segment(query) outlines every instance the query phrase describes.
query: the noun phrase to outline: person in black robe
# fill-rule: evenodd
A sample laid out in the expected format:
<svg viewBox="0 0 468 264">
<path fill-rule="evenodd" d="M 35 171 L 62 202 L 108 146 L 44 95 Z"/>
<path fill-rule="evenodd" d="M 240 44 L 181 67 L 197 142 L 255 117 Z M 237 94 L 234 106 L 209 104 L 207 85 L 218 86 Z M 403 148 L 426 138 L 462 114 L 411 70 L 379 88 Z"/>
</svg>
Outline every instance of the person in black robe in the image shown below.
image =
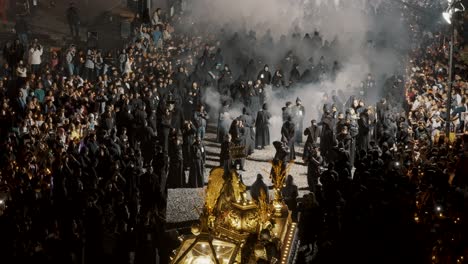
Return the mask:
<svg viewBox="0 0 468 264">
<path fill-rule="evenodd" d="M 264 177 L 260 174 L 257 174 L 257 178 L 255 182 L 251 185 L 250 192 L 251 196 L 253 200 L 258 202 L 262 190 L 263 190 L 267 203 L 269 199 L 269 197 L 268 186 L 264 183 L 263 178 Z"/>
<path fill-rule="evenodd" d="M 205 149 L 200 137 L 197 137 L 191 148 L 192 163 L 190 167 L 189 182 L 189 187 L 194 188 L 203 188 L 204 184 L 205 159 L 206 159 Z"/>
<path fill-rule="evenodd" d="M 316 193 L 318 183 L 318 179 L 320 176 L 320 167 L 323 161 L 323 159 L 320 154 L 320 150 L 314 145 L 312 145 L 308 143 L 306 143 L 306 147 L 310 149 L 306 152 L 309 153 L 303 157 L 305 163 L 306 161 L 307 167 L 307 179 L 309 190 L 314 193 Z"/>
<path fill-rule="evenodd" d="M 304 132 L 304 136 L 307 136 L 306 143 L 310 141 L 313 145 L 314 144 L 316 143 L 318 138 L 320 135 L 320 129 L 317 125 L 315 118 L 314 120 L 311 120 L 311 126 L 305 129 Z"/>
<path fill-rule="evenodd" d="M 331 149 L 333 145 L 334 140 L 333 123 L 333 119 L 329 111 L 327 110 L 326 110 L 319 125 L 321 125 L 322 129 L 320 137 L 320 148 L 322 152 L 324 157 L 326 158 L 328 163 L 328 154 Z"/>
<path fill-rule="evenodd" d="M 256 76 L 255 77 L 255 73 L 257 72 L 256 64 L 255 66 L 255 61 L 252 59 L 250 59 L 244 70 L 244 76 L 246 80 L 254 81 Z"/>
<path fill-rule="evenodd" d="M 171 123 L 172 118 L 172 114 L 170 110 L 165 108 L 164 113 L 161 117 L 161 122 L 159 122 L 159 130 L 158 132 L 159 140 L 162 145 L 163 152 L 167 155 L 169 148 L 170 132 L 172 128 Z"/>
<path fill-rule="evenodd" d="M 297 198 L 299 194 L 298 193 L 298 186 L 294 184 L 293 178 L 292 175 L 288 175 L 286 179 L 286 185 L 282 190 L 282 194 L 285 204 L 287 205 L 289 210 L 292 211 L 292 219 L 297 222 Z"/>
<path fill-rule="evenodd" d="M 190 121 L 184 121 L 184 126 L 182 130 L 182 134 L 183 142 L 182 146 L 183 154 L 184 166 L 184 170 L 189 170 L 187 169 L 191 166 L 192 158 L 191 153 L 192 155 L 192 151 L 191 149 L 194 142 L 194 138 L 196 135 L 196 130 L 192 122 Z"/>
<path fill-rule="evenodd" d="M 293 122 L 291 117 L 288 118 L 288 119 L 283 125 L 281 129 L 282 141 L 283 142 L 288 145 L 289 151 L 289 160 L 294 160 L 296 159 L 295 152 L 295 146 L 294 148 L 295 140 L 295 125 Z"/>
<path fill-rule="evenodd" d="M 255 135 L 254 126 L 255 121 L 250 114 L 250 113 L 249 109 L 245 108 L 243 108 L 243 113 L 239 118 L 239 119 L 242 123 L 241 129 L 243 132 L 243 143 L 240 145 L 244 145 L 246 148 L 247 155 L 251 155 L 254 151 L 255 145 Z"/>
<path fill-rule="evenodd" d="M 370 129 L 369 118 L 368 114 L 367 109 L 363 109 L 365 110 L 360 114 L 358 122 L 359 130 L 357 137 L 356 148 L 358 152 L 362 150 L 366 152 L 367 152 L 369 144 L 369 135 Z"/>
<path fill-rule="evenodd" d="M 257 115 L 255 127 L 256 127 L 256 138 L 255 143 L 257 148 L 262 149 L 270 144 L 269 120 L 271 117 L 271 115 L 268 110 L 266 104 L 263 104 L 263 109 L 258 112 Z"/>
<path fill-rule="evenodd" d="M 296 143 L 302 143 L 302 135 L 305 112 L 305 109 L 303 105 L 302 106 L 302 102 L 298 97 L 296 100 L 296 104 L 293 108 L 293 114 L 294 118 L 293 120 L 295 124 L 295 130 L 296 136 L 295 134 Z"/>
<path fill-rule="evenodd" d="M 141 128 L 140 139 L 141 144 L 140 146 L 144 160 L 145 165 L 146 164 L 150 164 L 149 163 L 154 155 L 154 140 L 156 137 L 156 133 L 150 125 L 149 127 L 146 120 L 144 121 L 145 126 Z"/>
<path fill-rule="evenodd" d="M 301 75 L 299 71 L 299 65 L 296 63 L 295 62 L 290 72 L 289 82 L 289 86 L 291 86 L 299 82 L 301 78 Z"/>
<path fill-rule="evenodd" d="M 169 176 L 167 184 L 169 188 L 180 188 L 184 187 L 186 182 L 185 180 L 185 176 L 183 162 L 183 155 L 181 143 L 179 139 L 175 139 L 172 143 L 169 148 Z"/>
<path fill-rule="evenodd" d="M 232 160 L 230 150 L 233 144 L 232 141 L 231 143 L 232 138 L 231 134 L 226 134 L 223 143 L 221 144 L 220 159 L 220 166 L 222 166 L 224 170 L 224 175 L 226 180 L 232 167 Z"/>
<path fill-rule="evenodd" d="M 267 85 L 269 85 L 271 83 L 272 77 L 271 72 L 269 70 L 269 66 L 267 65 L 265 65 L 263 70 L 259 72 L 258 77 L 257 75 L 257 80 L 260 80 L 262 84 Z"/>
<path fill-rule="evenodd" d="M 284 74 L 283 73 L 279 68 L 278 70 L 276 70 L 272 78 L 272 83 L 273 87 L 280 88 L 285 86 Z"/>
<path fill-rule="evenodd" d="M 248 131 L 244 126 L 243 122 L 242 122 L 239 117 L 238 119 L 234 120 L 231 126 L 230 131 L 230 135 L 232 135 L 232 141 L 235 146 L 242 147 L 244 148 L 244 155 L 247 156 L 248 147 L 247 142 L 246 131 Z M 239 158 L 235 160 L 233 160 L 233 164 L 237 169 L 237 165 L 239 165 L 239 169 L 244 172 L 245 158 Z"/>
</svg>

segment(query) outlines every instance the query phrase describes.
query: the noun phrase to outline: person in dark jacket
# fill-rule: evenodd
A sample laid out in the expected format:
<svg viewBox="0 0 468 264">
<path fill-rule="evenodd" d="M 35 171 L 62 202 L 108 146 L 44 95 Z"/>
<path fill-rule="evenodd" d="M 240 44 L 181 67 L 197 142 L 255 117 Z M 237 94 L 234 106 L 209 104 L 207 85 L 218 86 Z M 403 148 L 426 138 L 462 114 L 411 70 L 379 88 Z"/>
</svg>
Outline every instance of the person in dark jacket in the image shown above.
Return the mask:
<svg viewBox="0 0 468 264">
<path fill-rule="evenodd" d="M 260 80 L 262 84 L 267 85 L 269 85 L 271 82 L 272 78 L 271 71 L 270 73 L 268 65 L 265 65 L 263 70 L 259 72 L 258 77 L 257 75 L 257 80 Z"/>
</svg>

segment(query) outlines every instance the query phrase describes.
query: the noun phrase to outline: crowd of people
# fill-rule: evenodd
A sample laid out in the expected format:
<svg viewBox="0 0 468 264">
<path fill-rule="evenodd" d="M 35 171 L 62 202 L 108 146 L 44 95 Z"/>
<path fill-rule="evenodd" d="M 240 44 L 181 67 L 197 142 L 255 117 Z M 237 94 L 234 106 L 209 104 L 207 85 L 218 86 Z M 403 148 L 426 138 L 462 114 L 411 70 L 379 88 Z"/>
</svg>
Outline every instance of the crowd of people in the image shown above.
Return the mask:
<svg viewBox="0 0 468 264">
<path fill-rule="evenodd" d="M 4 44 L 0 86 L 0 181 L 0 252 L 5 262 L 38 263 L 168 263 L 170 251 L 178 244 L 165 233 L 167 188 L 199 188 L 204 186 L 206 152 L 204 143 L 209 121 L 217 122 L 217 141 L 221 143 L 220 167 L 245 170 L 245 157 L 270 145 L 270 107 L 269 93 L 292 94 L 304 83 L 319 83 L 335 79 L 341 68 L 339 51 L 344 45 L 337 40 L 325 41 L 318 31 L 309 34 L 297 32 L 275 43 L 269 31 L 259 40 L 254 32 L 205 34 L 200 26 L 193 28 L 191 34 L 186 30 L 189 23 L 184 17 L 167 18 L 160 8 L 152 14 L 136 15 L 132 23 L 132 39 L 125 48 L 107 51 L 72 46 L 47 54 L 44 46 L 36 39 L 29 43 L 24 36 Z M 371 74 L 355 88 L 325 92 L 317 119 L 305 121 L 306 111 L 314 111 L 298 97 L 295 103 L 287 102 L 283 109 L 281 136 L 275 147 L 285 161 L 302 159 L 307 167 L 307 177 L 310 193 L 297 199 L 297 188 L 290 177 L 284 192 L 287 204 L 299 215 L 301 260 L 308 263 L 331 263 L 353 259 L 362 263 L 425 262 L 448 263 L 466 254 L 466 211 L 468 141 L 465 135 L 450 142 L 443 135 L 447 94 L 447 45 L 442 35 L 420 31 L 421 43 L 410 56 L 409 68 L 405 76 L 393 75 L 383 83 L 386 98 L 371 106 L 366 97 L 367 92 L 378 87 Z M 452 110 L 454 134 L 464 131 L 467 79 L 462 62 L 457 58 Z M 273 59 L 260 51 L 266 48 L 280 47 L 287 51 L 284 57 Z M 72 36 L 77 36 L 77 10 L 73 9 L 68 14 Z M 294 145 L 301 144 L 305 136 L 304 153 L 296 153 Z M 210 93 L 219 93 L 219 102 L 208 102 Z M 232 108 L 242 108 L 242 115 L 233 116 Z M 216 104 L 218 117 L 210 117 Z M 242 153 L 232 153 L 236 146 Z"/>
</svg>

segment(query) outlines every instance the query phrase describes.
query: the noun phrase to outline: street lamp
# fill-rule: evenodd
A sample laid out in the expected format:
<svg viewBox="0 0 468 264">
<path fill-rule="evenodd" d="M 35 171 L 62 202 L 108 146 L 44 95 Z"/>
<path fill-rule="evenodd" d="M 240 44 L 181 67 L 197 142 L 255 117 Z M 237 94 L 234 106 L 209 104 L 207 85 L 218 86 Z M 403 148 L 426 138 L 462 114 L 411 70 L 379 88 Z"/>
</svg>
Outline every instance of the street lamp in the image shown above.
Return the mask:
<svg viewBox="0 0 468 264">
<path fill-rule="evenodd" d="M 458 12 L 462 12 L 465 11 L 465 8 L 461 1 L 462 0 L 448 0 L 448 7 L 445 12 L 441 13 L 444 19 L 451 27 L 451 35 L 449 56 L 448 87 L 447 93 L 446 112 L 446 139 L 448 144 L 450 137 L 451 115 L 452 88 L 452 83 L 453 53 L 453 47 L 454 43 L 455 27 L 452 21 L 453 15 Z"/>
</svg>

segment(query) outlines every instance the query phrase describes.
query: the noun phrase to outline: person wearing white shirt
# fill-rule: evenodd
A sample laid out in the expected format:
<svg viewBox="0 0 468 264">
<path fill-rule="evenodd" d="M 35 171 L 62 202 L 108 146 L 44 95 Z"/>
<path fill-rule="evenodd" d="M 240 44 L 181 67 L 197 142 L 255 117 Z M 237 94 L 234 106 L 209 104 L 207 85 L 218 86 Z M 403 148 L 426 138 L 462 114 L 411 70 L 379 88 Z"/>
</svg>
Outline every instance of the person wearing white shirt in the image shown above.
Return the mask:
<svg viewBox="0 0 468 264">
<path fill-rule="evenodd" d="M 40 68 L 41 63 L 42 61 L 41 57 L 43 53 L 43 49 L 41 45 L 37 44 L 31 47 L 29 51 L 29 63 L 31 66 L 32 73 L 37 74 Z"/>
</svg>

